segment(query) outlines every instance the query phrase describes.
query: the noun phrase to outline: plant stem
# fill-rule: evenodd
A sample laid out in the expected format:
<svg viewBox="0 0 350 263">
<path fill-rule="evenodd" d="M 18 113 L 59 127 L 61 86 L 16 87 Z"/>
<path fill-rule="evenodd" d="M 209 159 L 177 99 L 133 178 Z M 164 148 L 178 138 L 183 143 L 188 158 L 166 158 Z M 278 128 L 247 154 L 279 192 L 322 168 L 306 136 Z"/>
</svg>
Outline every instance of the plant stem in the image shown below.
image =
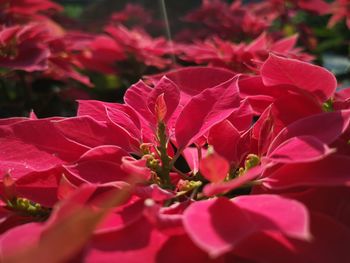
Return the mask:
<svg viewBox="0 0 350 263">
<path fill-rule="evenodd" d="M 187 180 L 191 180 L 191 177 L 187 175 L 181 171 L 177 169 L 177 168 L 173 166 L 171 169 L 179 174 L 181 178 Z"/>
<path fill-rule="evenodd" d="M 179 148 L 173 158 L 170 163 L 170 168 L 174 167 L 174 165 L 177 159 L 179 158 L 183 151 L 183 148 Z"/>
<path fill-rule="evenodd" d="M 157 136 L 159 143 L 158 149 L 160 154 L 160 158 L 162 163 L 161 168 L 159 174 L 160 180 L 161 178 L 162 183 L 165 188 L 174 188 L 171 184 L 170 177 L 170 169 L 171 171 L 170 162 L 170 158 L 167 153 L 167 146 L 168 142 L 166 134 L 166 129 L 165 125 L 162 121 L 158 123 Z"/>
</svg>

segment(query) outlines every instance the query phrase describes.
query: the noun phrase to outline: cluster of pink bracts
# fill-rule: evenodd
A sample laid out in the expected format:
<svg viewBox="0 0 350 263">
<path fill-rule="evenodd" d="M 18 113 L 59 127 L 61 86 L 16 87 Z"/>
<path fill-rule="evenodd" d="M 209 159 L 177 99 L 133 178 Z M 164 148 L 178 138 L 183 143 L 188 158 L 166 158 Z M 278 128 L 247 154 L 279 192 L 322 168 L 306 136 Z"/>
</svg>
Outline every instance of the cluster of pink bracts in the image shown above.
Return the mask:
<svg viewBox="0 0 350 263">
<path fill-rule="evenodd" d="M 3 25 L 0 29 L 0 67 L 42 74 L 55 79 L 71 78 L 91 86 L 87 77 L 79 73 L 76 68 L 95 70 L 108 75 L 117 72 L 115 63 L 129 59 L 131 54 L 136 61 L 163 70 L 171 64 L 168 54 L 179 56 L 182 60 L 211 66 L 186 67 L 147 77 L 127 89 L 123 104 L 80 99 L 77 117 L 56 117 L 38 119 L 33 112 L 28 118 L 18 117 L 0 120 L 0 262 L 8 263 L 39 262 L 150 262 L 169 263 L 173 262 L 304 263 L 350 262 L 350 88 L 336 91 L 337 82 L 332 72 L 308 62 L 313 58 L 296 47 L 296 36 L 275 40 L 261 32 L 251 31 L 258 28 L 262 30 L 285 8 L 284 1 L 265 1 L 251 9 L 242 6 L 239 1 L 229 7 L 220 1 L 203 1 L 202 8 L 188 16 L 186 20 L 203 22 L 208 29 L 217 30 L 209 15 L 229 9 L 222 20 L 228 25 L 241 18 L 243 33 L 259 36 L 249 44 L 235 44 L 217 37 L 199 40 L 194 44 L 176 43 L 171 48 L 164 38 L 153 38 L 140 29 L 131 29 L 112 23 L 127 19 L 129 12 L 144 12 L 131 6 L 125 12 L 115 14 L 103 34 L 97 35 L 65 31 L 41 12 L 49 10 L 59 10 L 60 6 L 45 0 L 0 0 L 0 22 L 12 21 L 14 25 Z M 333 10 L 330 26 L 348 15 L 341 6 L 347 1 L 337 1 L 331 6 L 322 0 L 304 1 L 291 1 L 298 8 L 322 14 Z M 273 12 L 265 13 L 271 3 L 278 6 Z M 222 24 L 222 36 L 228 32 Z M 259 21 L 257 28 L 253 21 Z"/>
<path fill-rule="evenodd" d="M 0 0 L 0 67 L 15 70 L 21 70 L 29 72 L 41 72 L 43 77 L 59 80 L 65 82 L 70 78 L 87 86 L 93 86 L 88 77 L 81 72 L 88 71 L 98 72 L 104 74 L 126 74 L 125 64 L 135 61 L 144 67 L 151 67 L 161 70 L 169 69 L 174 66 L 171 57 L 198 65 L 218 66 L 230 69 L 236 72 L 256 72 L 258 64 L 265 60 L 271 52 L 275 54 L 310 62 L 313 57 L 301 52 L 301 48 L 296 48 L 297 35 L 285 38 L 280 33 L 270 34 L 265 33 L 278 17 L 285 17 L 290 20 L 296 12 L 300 10 L 320 15 L 332 14 L 329 20 L 329 26 L 333 26 L 338 22 L 347 19 L 347 25 L 350 16 L 347 0 L 338 0 L 331 5 L 322 0 L 301 0 L 288 2 L 277 0 L 264 1 L 244 6 L 240 1 L 235 1 L 230 5 L 220 0 L 204 0 L 202 6 L 185 17 L 186 21 L 199 24 L 204 31 L 191 29 L 187 29 L 179 32 L 173 43 L 162 37 L 152 37 L 142 28 L 154 22 L 150 14 L 139 6 L 129 4 L 123 11 L 113 14 L 103 28 L 101 33 L 84 33 L 80 30 L 70 30 L 66 29 L 52 19 L 52 13 L 61 11 L 62 7 L 47 0 Z M 242 41 L 242 37 L 256 39 L 249 44 L 243 43 L 235 44 L 228 40 Z M 130 28 L 126 27 L 128 19 L 140 19 L 139 23 Z M 136 73 L 140 69 L 130 68 Z M 188 42 L 194 40 L 192 44 Z"/>
<path fill-rule="evenodd" d="M 296 60 L 271 55 L 262 65 L 257 76 L 248 76 L 217 68 L 192 67 L 169 72 L 165 76 L 148 78 L 147 83 L 140 81 L 129 88 L 122 104 L 93 101 L 80 101 L 77 117 L 37 119 L 33 114 L 30 118 L 1 119 L 0 124 L 0 172 L 5 175 L 2 181 L 2 191 L 0 252 L 4 262 L 28 262 L 20 260 L 31 258 L 37 262 L 114 262 L 179 262 L 346 262 L 350 260 L 348 245 L 350 241 L 349 171 L 350 153 L 350 113 L 349 88 L 335 93 L 337 83 L 334 76 L 323 68 Z M 188 169 L 178 162 L 187 163 Z"/>
</svg>

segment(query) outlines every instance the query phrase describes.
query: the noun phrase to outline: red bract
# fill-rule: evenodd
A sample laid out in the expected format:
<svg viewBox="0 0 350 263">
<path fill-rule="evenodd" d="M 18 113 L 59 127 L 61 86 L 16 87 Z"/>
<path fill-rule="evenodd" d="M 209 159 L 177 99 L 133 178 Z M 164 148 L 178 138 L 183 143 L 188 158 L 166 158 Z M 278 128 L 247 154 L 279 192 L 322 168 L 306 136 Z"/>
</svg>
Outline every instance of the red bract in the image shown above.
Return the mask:
<svg viewBox="0 0 350 263">
<path fill-rule="evenodd" d="M 350 108 L 350 87 L 347 87 L 347 88 L 337 91 L 334 95 L 334 101 L 330 104 L 328 105 L 330 106 L 336 110 L 346 109 Z"/>
<path fill-rule="evenodd" d="M 318 214 L 311 214 L 311 231 L 313 238 L 313 242 L 306 242 L 285 238 L 277 234 L 266 232 L 262 234 L 257 234 L 248 239 L 235 249 L 235 254 L 247 259 L 258 262 L 263 258 L 271 262 L 305 262 L 318 262 L 327 263 L 336 260 L 341 261 L 345 259 L 348 260 L 349 255 L 345 251 L 345 245 L 344 245 L 338 241 L 348 242 L 349 234 L 348 229 L 342 225 L 335 222 L 329 218 Z M 334 246 L 330 247 L 328 241 L 329 240 L 334 240 Z M 253 249 L 256 253 L 250 253 Z M 229 261 L 232 258 L 227 257 Z M 258 250 L 254 248 L 259 247 Z"/>
<path fill-rule="evenodd" d="M 112 15 L 110 19 L 112 23 L 121 23 L 125 25 L 138 26 L 145 26 L 151 23 L 152 21 L 152 15 L 149 11 L 144 9 L 141 5 L 135 4 L 127 4 L 123 10 L 112 14 Z"/>
<path fill-rule="evenodd" d="M 6 28 L 5 26 L 0 33 L 0 66 L 12 70 L 22 70 L 30 72 L 35 71 L 41 71 L 44 76 L 59 80 L 66 81 L 67 78 L 71 78 L 81 82 L 88 86 L 91 86 L 89 79 L 77 72 L 75 68 L 81 66 L 72 54 L 77 51 L 75 46 L 70 42 L 69 35 L 66 35 L 62 32 L 54 32 L 49 24 L 42 20 L 43 25 L 36 23 L 30 24 L 23 26 L 18 25 Z M 76 37 L 76 41 L 80 40 Z"/>
<path fill-rule="evenodd" d="M 180 99 L 180 93 L 179 89 L 172 81 L 165 77 L 159 81 L 153 89 L 145 84 L 144 82 L 140 81 L 132 86 L 126 93 L 124 99 L 127 105 L 134 109 L 136 113 L 138 113 L 141 120 L 143 119 L 145 126 L 149 125 L 149 128 L 154 129 L 156 128 L 158 121 L 164 121 L 167 124 L 170 120 L 174 112 L 178 106 Z M 162 116 L 160 120 L 159 117 Z"/>
<path fill-rule="evenodd" d="M 0 5 L 0 6 L 3 5 L 5 9 L 5 13 L 24 15 L 34 15 L 39 12 L 41 11 L 45 11 L 51 9 L 58 11 L 56 10 L 62 10 L 62 8 L 60 5 L 49 0 L 1 0 Z"/>
<path fill-rule="evenodd" d="M 231 162 L 237 165 L 240 163 L 240 159 L 241 157 L 239 153 L 239 147 L 238 145 L 240 141 L 241 137 L 240 133 L 230 121 L 226 120 L 220 123 L 219 123 L 211 128 L 208 135 L 208 143 L 214 147 L 215 151 L 221 155 L 226 158 L 226 160 Z"/>
<path fill-rule="evenodd" d="M 229 171 L 229 163 L 217 154 L 213 153 L 215 154 L 210 154 L 206 157 L 201 160 L 199 169 L 205 178 L 212 182 L 218 182 L 222 181 L 226 178 L 227 174 Z"/>
<path fill-rule="evenodd" d="M 320 14 L 320 15 L 329 13 L 330 9 L 330 5 L 325 1 L 321 0 L 298 0 L 297 3 L 298 7 L 302 9 Z"/>
<path fill-rule="evenodd" d="M 92 85 L 88 77 L 83 75 L 76 70 L 76 68 L 84 68 L 75 57 L 73 53 L 80 52 L 84 49 L 85 45 L 83 45 L 77 49 L 77 47 L 71 41 L 67 35 L 56 37 L 58 36 L 52 36 L 50 41 L 46 42 L 50 49 L 51 53 L 49 60 L 49 65 L 48 69 L 44 72 L 44 76 L 54 79 L 58 80 L 65 81 L 70 78 L 80 82 L 87 86 L 92 86 Z M 85 43 L 85 39 L 83 36 L 79 43 Z M 79 36 L 74 41 L 79 42 Z"/>
<path fill-rule="evenodd" d="M 237 77 L 215 87 L 207 89 L 192 98 L 183 109 L 178 118 L 175 125 L 175 135 L 177 144 L 181 148 L 192 143 L 201 136 L 205 134 L 211 127 L 228 117 L 238 105 L 239 102 L 237 84 Z M 191 116 L 195 115 L 195 121 L 191 120 Z"/>
<path fill-rule="evenodd" d="M 47 40 L 49 36 L 47 30 L 38 25 L 32 24 L 33 25 L 22 26 L 4 27 L 0 32 L 0 67 L 3 67 L 11 69 L 18 69 L 31 72 L 33 71 L 46 70 L 48 67 L 48 59 L 51 53 L 49 49 L 44 44 Z"/>
<path fill-rule="evenodd" d="M 91 198 L 95 190 L 95 186 L 86 186 L 79 189 L 62 203 L 54 212 L 53 216 L 45 224 L 39 223 L 31 225 L 33 231 L 27 230 L 28 225 L 21 226 L 5 235 L 1 241 L 2 257 L 6 261 L 23 262 L 24 260 L 32 262 L 33 258 L 42 262 L 47 261 L 52 255 L 53 249 L 57 244 L 62 242 L 68 245 L 61 251 L 59 258 L 57 256 L 52 262 L 61 262 L 73 257 L 78 253 L 92 234 L 92 231 L 101 220 L 101 215 L 107 213 L 105 209 L 94 210 L 87 206 L 88 198 Z M 18 236 L 18 231 L 30 232 L 31 239 L 24 239 L 25 247 L 20 252 L 15 254 L 14 247 L 10 245 Z M 76 238 L 72 238 L 65 234 L 67 230 L 71 228 L 81 219 L 80 226 L 74 229 Z M 111 203 L 119 204 L 123 201 L 120 196 Z M 39 251 L 45 247 L 45 254 Z"/>
<path fill-rule="evenodd" d="M 172 61 L 164 56 L 172 52 L 166 40 L 163 37 L 153 38 L 141 29 L 134 29 L 130 30 L 125 27 L 121 25 L 115 26 L 110 25 L 105 28 L 105 31 L 109 34 L 115 39 L 117 43 L 123 47 L 125 53 L 148 66 L 153 66 L 157 68 L 162 69 L 169 65 Z"/>
<path fill-rule="evenodd" d="M 211 184 L 207 186 L 204 191 L 207 195 L 212 195 L 230 190 L 258 178 L 265 187 L 271 188 L 275 188 L 318 185 L 316 186 L 331 185 L 347 185 L 349 179 L 345 174 L 347 173 L 344 164 L 345 156 L 333 154 L 334 150 L 330 149 L 327 145 L 335 141 L 349 126 L 350 116 L 348 111 L 343 112 L 325 113 L 308 117 L 292 123 L 281 131 L 275 139 L 269 138 L 268 141 L 269 147 L 264 151 L 258 153 L 260 157 L 256 156 L 247 157 L 243 174 L 231 181 L 217 184 Z M 329 130 L 319 128 L 321 117 L 323 121 L 322 126 L 328 124 Z M 337 169 L 334 176 L 332 169 Z M 291 175 L 298 170 L 298 174 Z M 302 153 L 298 149 L 303 149 Z M 320 167 L 319 171 L 316 167 Z"/>
<path fill-rule="evenodd" d="M 279 0 L 270 0 L 266 5 L 271 8 L 281 12 L 282 13 L 286 11 L 289 11 L 302 10 L 314 13 L 321 15 L 328 14 L 330 11 L 330 4 L 323 0 L 299 0 L 293 1 L 287 0 L 289 1 Z"/>
<path fill-rule="evenodd" d="M 255 36 L 262 32 L 268 26 L 271 21 L 265 16 L 261 16 L 253 11 L 255 10 L 241 4 L 241 1 L 236 1 L 230 5 L 223 1 L 219 0 L 203 0 L 201 8 L 194 11 L 186 16 L 185 20 L 192 22 L 201 23 L 211 30 L 208 32 L 226 38 L 234 38 L 239 36 L 243 33 L 249 36 Z"/>
<path fill-rule="evenodd" d="M 109 37 L 105 36 L 98 36 L 90 42 L 87 46 L 83 52 L 78 57 L 78 59 L 85 68 L 91 70 L 101 72 L 107 74 L 112 74 L 116 72 L 116 65 L 114 64 L 118 61 L 126 59 L 125 58 L 124 50 L 122 48 L 119 44 Z"/>
<path fill-rule="evenodd" d="M 334 94 L 337 84 L 337 82 L 333 74 L 323 68 L 304 62 L 293 59 L 284 58 L 277 56 L 271 54 L 269 58 L 263 63 L 260 69 L 260 76 L 252 77 L 242 77 L 239 83 L 240 95 L 247 100 L 255 113 L 259 115 L 263 113 L 266 108 L 273 102 L 279 99 L 278 103 L 283 111 L 288 112 L 287 108 L 293 109 L 293 104 L 297 103 L 295 96 L 299 96 L 299 100 L 305 101 L 306 104 L 301 104 L 294 112 L 300 112 L 301 116 L 307 112 L 314 113 L 321 112 L 322 104 Z M 273 116 L 278 116 L 278 119 L 286 120 L 290 118 L 298 119 L 299 117 L 295 118 L 293 114 L 282 114 L 274 111 Z M 325 86 L 317 80 L 321 77 Z M 315 77 L 309 79 L 309 74 L 314 74 Z M 305 70 L 300 70 L 302 68 Z"/>
<path fill-rule="evenodd" d="M 282 23 L 288 24 L 285 20 L 292 19 L 295 15 L 300 10 L 323 15 L 330 13 L 331 5 L 323 0 L 309 0 L 287 1 L 278 0 L 264 1 L 260 1 L 246 4 L 241 1 L 234 1 L 230 4 L 221 0 L 202 0 L 202 6 L 198 9 L 193 11 L 186 16 L 185 20 L 190 22 L 204 25 L 205 28 L 200 34 L 192 33 L 196 36 L 203 37 L 215 35 L 225 39 L 241 39 L 247 37 L 255 37 L 273 25 L 275 21 L 280 19 Z"/>
<path fill-rule="evenodd" d="M 29 173 L 33 171 L 39 172 L 48 170 L 65 161 L 72 161 L 78 158 L 83 152 L 87 150 L 86 146 L 80 145 L 66 138 L 54 127 L 53 122 L 55 121 L 45 120 L 25 120 L 13 124 L 0 127 L 0 131 L 2 144 L 1 159 L 1 170 L 2 174 L 9 172 L 14 178 L 18 178 L 25 174 Z M 47 162 L 41 162 L 44 158 Z M 20 152 L 17 151 L 21 148 Z"/>
<path fill-rule="evenodd" d="M 265 62 L 261 68 L 261 74 L 263 83 L 268 86 L 286 85 L 290 85 L 312 93 L 323 102 L 330 97 L 335 91 L 337 84 L 337 82 L 333 74 L 323 68 L 299 61 L 290 59 L 286 59 L 272 55 L 270 55 L 269 59 Z"/>
<path fill-rule="evenodd" d="M 328 23 L 328 27 L 332 27 L 337 23 L 343 19 L 345 19 L 347 27 L 350 28 L 350 4 L 349 0 L 336 0 L 332 5 L 331 10 L 332 16 L 329 21 Z"/>
<path fill-rule="evenodd" d="M 219 68 L 197 67 L 185 67 L 187 68 L 182 68 L 165 73 L 166 77 L 167 77 L 180 87 L 183 97 L 187 102 L 189 97 L 193 96 L 208 88 L 216 86 L 234 77 L 235 73 L 225 69 Z M 162 73 L 161 74 L 148 77 L 153 81 L 159 81 L 163 75 Z"/>
<path fill-rule="evenodd" d="M 192 205 L 184 214 L 184 225 L 187 231 L 196 244 L 207 252 L 213 257 L 217 257 L 231 250 L 241 242 L 256 232 L 265 231 L 276 231 L 288 236 L 305 240 L 310 238 L 308 214 L 304 206 L 294 201 L 283 199 L 277 196 L 259 195 L 257 196 L 236 198 L 231 201 L 229 199 L 221 198 L 198 202 Z M 293 217 L 287 212 L 283 210 L 283 207 L 288 207 L 293 210 Z"/>
<path fill-rule="evenodd" d="M 64 168 L 69 176 L 73 176 L 74 178 L 82 181 L 91 183 L 100 184 L 117 181 L 126 181 L 129 173 L 123 171 L 121 166 L 122 162 L 122 158 L 129 154 L 118 147 L 114 146 L 101 146 L 92 149 L 84 154 L 73 164 L 65 165 Z"/>
<path fill-rule="evenodd" d="M 185 60 L 193 62 L 197 64 L 207 64 L 211 66 L 218 66 L 227 68 L 237 72 L 244 72 L 254 70 L 259 67 L 261 63 L 267 59 L 270 53 L 282 56 L 301 59 L 307 61 L 312 60 L 312 57 L 301 52 L 301 50 L 295 47 L 297 38 L 297 35 L 275 41 L 267 37 L 266 33 L 262 33 L 259 37 L 249 44 L 242 43 L 236 44 L 228 41 L 224 41 L 219 38 L 212 38 L 208 39 L 203 42 L 198 41 L 190 45 L 186 45 L 181 49 L 184 54 L 180 57 Z"/>
<path fill-rule="evenodd" d="M 197 84 L 198 91 L 192 90 L 188 90 L 188 73 L 195 73 L 195 70 L 189 69 L 190 70 L 176 71 L 167 75 L 175 81 L 174 83 L 166 78 L 163 78 L 158 82 L 153 90 L 142 82 L 138 82 L 128 90 L 125 96 L 126 103 L 134 109 L 145 122 L 145 125 L 153 129 L 156 127 L 156 115 L 153 106 L 158 95 L 164 94 L 164 98 L 166 107 L 166 114 L 164 117 L 164 122 L 167 126 L 170 136 L 175 136 L 175 141 L 178 147 L 182 149 L 193 142 L 208 131 L 210 127 L 228 117 L 238 105 L 239 100 L 237 86 L 237 79 L 231 79 L 216 86 L 210 86 L 210 82 L 203 82 L 203 86 Z M 210 75 L 204 75 L 199 68 L 197 72 L 208 80 Z M 218 78 L 219 81 L 221 77 L 226 78 L 226 72 L 222 72 L 224 74 Z M 196 116 L 195 122 L 189 118 L 194 115 Z M 211 73 L 217 72 L 217 69 L 213 69 Z M 216 79 L 210 81 L 214 84 Z M 232 74 L 227 73 L 227 78 Z M 186 85 L 182 83 L 185 79 Z M 176 86 L 176 81 L 180 86 Z"/>
<path fill-rule="evenodd" d="M 47 18 L 44 14 L 53 11 L 55 12 L 64 10 L 62 6 L 49 0 L 0 0 L 0 17 L 1 15 L 0 21 L 5 24 L 11 24 L 15 22 L 26 23 L 26 22 L 35 21 L 39 22 L 44 20 L 48 22 L 53 23 L 52 21 Z"/>
</svg>

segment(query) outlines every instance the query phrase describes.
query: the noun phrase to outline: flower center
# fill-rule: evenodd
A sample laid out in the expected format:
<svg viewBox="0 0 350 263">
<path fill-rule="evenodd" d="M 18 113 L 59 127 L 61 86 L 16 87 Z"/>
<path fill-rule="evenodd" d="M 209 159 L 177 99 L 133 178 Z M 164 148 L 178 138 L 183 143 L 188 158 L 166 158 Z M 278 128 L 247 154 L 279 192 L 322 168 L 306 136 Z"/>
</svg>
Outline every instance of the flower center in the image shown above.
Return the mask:
<svg viewBox="0 0 350 263">
<path fill-rule="evenodd" d="M 8 208 L 17 212 L 18 212 L 23 215 L 28 216 L 29 216 L 44 220 L 48 218 L 50 214 L 52 209 L 50 208 L 44 207 L 39 204 L 29 200 L 25 198 L 21 198 L 17 197 L 10 200 L 8 200 L 7 203 Z"/>
</svg>

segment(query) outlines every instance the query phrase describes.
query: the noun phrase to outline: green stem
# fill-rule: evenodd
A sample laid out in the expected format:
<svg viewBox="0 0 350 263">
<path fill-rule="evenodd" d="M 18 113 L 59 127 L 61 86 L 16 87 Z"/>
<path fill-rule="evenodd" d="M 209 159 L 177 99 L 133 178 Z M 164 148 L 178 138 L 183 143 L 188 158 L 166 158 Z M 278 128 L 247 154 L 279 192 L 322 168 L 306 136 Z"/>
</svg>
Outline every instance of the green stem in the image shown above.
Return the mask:
<svg viewBox="0 0 350 263">
<path fill-rule="evenodd" d="M 159 172 L 159 176 L 165 188 L 172 188 L 173 186 L 171 185 L 170 176 L 170 169 L 171 171 L 170 162 L 170 158 L 167 153 L 167 148 L 168 140 L 166 134 L 166 128 L 164 123 L 159 121 L 158 126 L 157 135 L 159 142 L 158 150 L 159 150 L 161 162 L 162 162 L 161 168 Z"/>
<path fill-rule="evenodd" d="M 195 187 L 197 188 L 194 188 L 191 194 L 190 199 L 195 200 L 196 200 L 198 192 L 199 192 L 199 187 Z"/>
</svg>

